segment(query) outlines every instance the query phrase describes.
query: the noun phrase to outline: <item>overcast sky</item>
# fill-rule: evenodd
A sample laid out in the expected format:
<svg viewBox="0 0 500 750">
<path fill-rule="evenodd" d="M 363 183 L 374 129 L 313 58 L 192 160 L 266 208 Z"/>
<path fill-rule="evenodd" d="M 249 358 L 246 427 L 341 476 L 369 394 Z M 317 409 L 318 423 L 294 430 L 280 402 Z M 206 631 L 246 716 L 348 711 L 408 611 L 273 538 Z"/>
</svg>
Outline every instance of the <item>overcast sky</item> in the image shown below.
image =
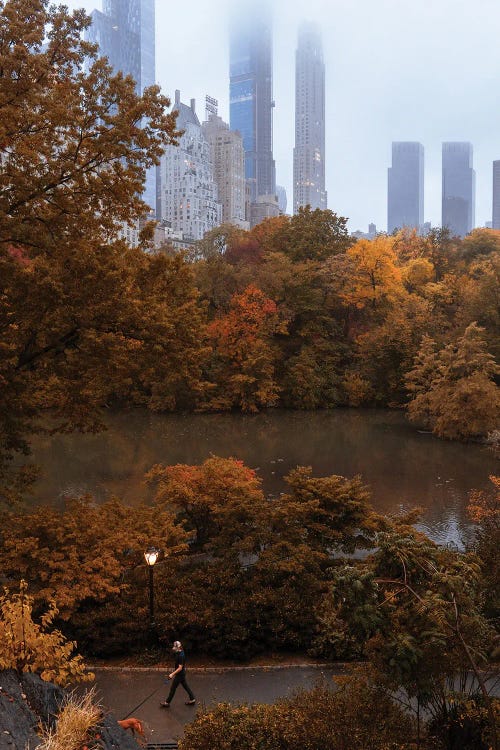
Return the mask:
<svg viewBox="0 0 500 750">
<path fill-rule="evenodd" d="M 294 127 L 294 59 L 299 21 L 316 20 L 322 29 L 326 71 L 326 181 L 329 208 L 349 218 L 349 228 L 366 230 L 369 222 L 374 221 L 380 231 L 387 228 L 387 174 L 393 140 L 421 141 L 425 149 L 425 220 L 439 226 L 441 219 L 441 142 L 448 140 L 469 141 L 473 144 L 477 186 L 476 226 L 491 220 L 492 182 L 492 161 L 500 158 L 500 4 L 498 0 L 364 0 L 270 0 L 274 9 L 274 149 L 277 183 L 286 186 L 289 211 L 292 203 Z M 204 113 L 204 98 L 207 93 L 219 100 L 219 115 L 229 120 L 228 27 L 229 6 L 235 7 L 239 0 L 156 0 L 157 36 L 157 79 L 164 92 L 172 98 L 177 87 L 184 103 L 195 97 L 200 120 Z M 69 7 L 101 8 L 100 0 L 65 0 Z"/>
</svg>

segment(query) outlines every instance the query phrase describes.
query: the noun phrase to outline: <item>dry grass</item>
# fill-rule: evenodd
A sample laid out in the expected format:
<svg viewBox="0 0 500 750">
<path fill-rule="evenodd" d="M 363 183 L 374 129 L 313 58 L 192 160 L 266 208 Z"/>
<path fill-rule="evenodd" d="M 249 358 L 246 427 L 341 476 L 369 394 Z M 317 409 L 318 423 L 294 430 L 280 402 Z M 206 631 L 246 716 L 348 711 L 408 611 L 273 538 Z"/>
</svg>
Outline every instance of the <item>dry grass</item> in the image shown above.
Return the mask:
<svg viewBox="0 0 500 750">
<path fill-rule="evenodd" d="M 41 734 L 42 743 L 38 746 L 38 750 L 79 750 L 85 744 L 89 731 L 97 725 L 102 717 L 102 711 L 95 698 L 95 692 L 92 688 L 82 698 L 71 694 L 62 708 L 57 720 L 57 725 L 55 731 L 42 729 Z"/>
</svg>

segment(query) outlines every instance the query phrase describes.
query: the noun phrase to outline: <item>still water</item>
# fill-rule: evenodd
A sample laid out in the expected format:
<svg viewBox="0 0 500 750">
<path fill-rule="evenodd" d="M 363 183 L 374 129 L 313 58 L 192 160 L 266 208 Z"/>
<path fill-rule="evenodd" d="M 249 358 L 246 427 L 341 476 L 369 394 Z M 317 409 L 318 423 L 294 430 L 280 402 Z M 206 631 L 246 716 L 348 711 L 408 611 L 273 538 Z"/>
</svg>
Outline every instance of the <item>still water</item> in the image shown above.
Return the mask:
<svg viewBox="0 0 500 750">
<path fill-rule="evenodd" d="M 97 435 L 68 435 L 37 439 L 34 445 L 34 459 L 45 471 L 36 488 L 34 503 L 60 504 L 66 498 L 88 493 L 101 500 L 114 494 L 132 505 L 149 496 L 142 477 L 154 464 L 199 463 L 212 454 L 242 459 L 247 465 L 257 470 L 267 494 L 277 494 L 285 489 L 283 478 L 296 465 L 312 466 L 315 475 L 341 474 L 348 477 L 359 473 L 371 488 L 373 505 L 380 513 L 395 513 L 419 505 L 423 510 L 421 528 L 439 543 L 454 542 L 459 545 L 470 537 L 471 530 L 465 510 L 470 489 L 489 487 L 488 475 L 499 472 L 499 463 L 486 447 L 443 441 L 416 430 L 400 411 L 339 409 L 319 412 L 287 412 L 278 410 L 251 416 L 232 414 L 156 415 L 142 409 L 108 415 L 108 431 Z"/>
</svg>

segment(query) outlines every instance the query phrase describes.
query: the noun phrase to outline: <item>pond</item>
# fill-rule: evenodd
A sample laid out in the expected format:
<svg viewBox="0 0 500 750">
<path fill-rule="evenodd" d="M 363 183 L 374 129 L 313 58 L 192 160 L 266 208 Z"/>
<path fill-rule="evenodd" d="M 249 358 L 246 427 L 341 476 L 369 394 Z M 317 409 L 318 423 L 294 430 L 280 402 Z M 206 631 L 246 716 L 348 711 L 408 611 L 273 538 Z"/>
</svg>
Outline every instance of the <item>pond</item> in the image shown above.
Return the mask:
<svg viewBox="0 0 500 750">
<path fill-rule="evenodd" d="M 59 504 L 66 498 L 90 493 L 100 500 L 114 494 L 132 505 L 149 496 L 142 479 L 153 464 L 200 463 L 212 454 L 238 458 L 257 471 L 267 494 L 277 494 L 285 489 L 283 478 L 296 465 L 312 466 L 315 475 L 341 474 L 348 477 L 359 473 L 371 488 L 373 505 L 380 513 L 395 513 L 418 505 L 424 510 L 420 527 L 438 543 L 460 543 L 470 537 L 471 529 L 465 511 L 470 490 L 489 487 L 488 475 L 499 472 L 498 461 L 486 447 L 439 440 L 428 433 L 419 432 L 400 411 L 356 409 L 304 412 L 273 410 L 256 415 L 220 414 L 159 415 L 138 409 L 108 415 L 108 431 L 95 435 L 59 435 L 34 441 L 34 460 L 43 467 L 43 476 L 37 484 L 33 502 Z"/>
</svg>

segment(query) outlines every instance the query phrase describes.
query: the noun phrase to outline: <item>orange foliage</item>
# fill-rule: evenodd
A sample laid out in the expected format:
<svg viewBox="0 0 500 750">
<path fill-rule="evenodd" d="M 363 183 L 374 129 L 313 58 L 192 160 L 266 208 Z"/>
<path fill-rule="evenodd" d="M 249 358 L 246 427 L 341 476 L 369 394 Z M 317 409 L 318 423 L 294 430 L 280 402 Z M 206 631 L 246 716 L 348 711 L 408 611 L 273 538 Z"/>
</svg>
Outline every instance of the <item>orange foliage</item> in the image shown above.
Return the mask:
<svg viewBox="0 0 500 750">
<path fill-rule="evenodd" d="M 492 492 L 488 493 L 478 490 L 474 490 L 470 495 L 470 502 L 467 508 L 468 513 L 470 517 L 475 523 L 480 524 L 486 522 L 490 525 L 494 525 L 500 529 L 500 476 L 491 475 L 489 478 L 493 485 Z"/>
<path fill-rule="evenodd" d="M 208 328 L 208 334 L 213 346 L 212 374 L 214 389 L 208 405 L 215 409 L 238 407 L 244 411 L 255 412 L 261 407 L 274 405 L 277 399 L 277 388 L 274 378 L 274 355 L 272 349 L 272 336 L 278 327 L 276 303 L 270 299 L 257 287 L 249 285 L 242 294 L 233 296 L 228 314 L 215 320 Z"/>
<path fill-rule="evenodd" d="M 259 246 L 265 251 L 273 250 L 276 238 L 280 233 L 289 223 L 289 218 L 283 215 L 282 216 L 274 217 L 266 219 L 254 227 L 250 232 L 250 238 L 256 240 Z"/>
</svg>

